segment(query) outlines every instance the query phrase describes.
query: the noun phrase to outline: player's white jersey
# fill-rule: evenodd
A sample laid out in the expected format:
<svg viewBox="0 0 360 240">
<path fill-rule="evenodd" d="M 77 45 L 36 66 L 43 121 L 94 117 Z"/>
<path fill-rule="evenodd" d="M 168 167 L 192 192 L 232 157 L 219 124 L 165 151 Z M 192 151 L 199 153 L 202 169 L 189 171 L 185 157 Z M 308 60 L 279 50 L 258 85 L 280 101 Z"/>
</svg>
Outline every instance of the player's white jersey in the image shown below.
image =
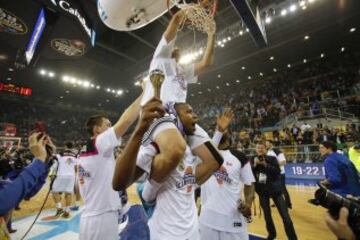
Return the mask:
<svg viewBox="0 0 360 240">
<path fill-rule="evenodd" d="M 62 153 L 57 155 L 57 159 L 58 161 L 57 166 L 57 170 L 56 174 L 58 177 L 63 176 L 75 176 L 75 167 L 77 163 L 77 156 L 73 151 L 69 150 L 66 150 Z"/>
<path fill-rule="evenodd" d="M 113 128 L 109 128 L 109 129 L 97 136 L 96 139 L 89 140 L 85 148 L 82 152 L 79 159 L 79 167 L 78 172 L 80 191 L 81 195 L 84 200 L 84 209 L 82 213 L 82 217 L 93 216 L 101 214 L 106 212 L 119 210 L 121 207 L 120 200 L 118 192 L 114 191 L 112 187 L 112 180 L 115 167 L 114 148 L 121 143 L 120 139 L 117 139 Z"/>
<path fill-rule="evenodd" d="M 171 54 L 175 43 L 175 39 L 168 43 L 164 36 L 163 36 L 154 54 L 150 67 L 149 72 L 155 69 L 159 69 L 164 72 L 165 78 L 161 88 L 160 97 L 164 104 L 170 101 L 175 102 L 186 102 L 187 92 L 187 85 L 190 83 L 197 83 L 197 76 L 195 76 L 195 65 L 191 64 L 184 66 L 176 63 L 175 59 L 171 58 Z M 145 89 L 143 98 L 140 105 L 144 105 L 148 101 L 154 96 L 154 91 L 152 85 L 150 81 L 146 81 Z"/>
<path fill-rule="evenodd" d="M 150 229 L 151 239 L 182 240 L 187 239 L 194 235 L 198 230 L 198 220 L 195 202 L 194 199 L 194 193 L 196 181 L 195 178 L 195 158 L 188 146 L 187 146 L 184 158 L 176 169 L 172 172 L 167 180 L 163 184 L 158 192 L 156 200 L 156 206 L 153 214 L 148 223 Z M 142 146 L 138 154 L 137 165 L 139 167 L 149 174 L 151 169 L 151 163 L 157 152 L 156 148 L 152 145 Z"/>
<path fill-rule="evenodd" d="M 279 164 L 285 161 L 286 163 L 286 159 L 284 153 L 280 152 L 278 154 L 273 150 L 275 149 L 270 149 L 267 151 L 267 155 L 270 156 L 272 156 L 276 158 Z M 280 165 L 281 174 L 285 174 L 285 167 L 284 165 Z"/>
<path fill-rule="evenodd" d="M 242 166 L 240 161 L 228 150 L 220 151 L 224 159 L 224 162 L 220 169 L 213 174 L 201 187 L 201 195 L 202 207 L 200 217 L 200 223 L 206 226 L 220 231 L 233 232 L 241 232 L 246 231 L 246 222 L 242 214 L 238 211 L 238 207 L 241 195 L 243 184 L 250 185 L 255 181 L 252 171 L 251 166 L 249 162 Z"/>
</svg>

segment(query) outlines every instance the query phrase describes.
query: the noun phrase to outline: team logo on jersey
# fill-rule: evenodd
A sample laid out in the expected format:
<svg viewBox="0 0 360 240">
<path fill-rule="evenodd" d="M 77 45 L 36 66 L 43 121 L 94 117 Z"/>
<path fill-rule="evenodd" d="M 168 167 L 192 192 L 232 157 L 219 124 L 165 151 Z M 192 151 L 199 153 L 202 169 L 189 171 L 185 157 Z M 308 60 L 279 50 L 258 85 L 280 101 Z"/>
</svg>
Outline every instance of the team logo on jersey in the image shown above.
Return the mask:
<svg viewBox="0 0 360 240">
<path fill-rule="evenodd" d="M 225 182 L 231 184 L 232 182 L 232 180 L 230 179 L 228 174 L 226 168 L 222 165 L 219 170 L 214 173 L 214 175 L 219 185 L 221 185 Z"/>
<path fill-rule="evenodd" d="M 182 90 L 186 91 L 187 89 L 187 84 L 185 80 L 185 76 L 182 74 L 177 74 L 174 79 L 173 81 L 177 82 L 180 86 Z"/>
<path fill-rule="evenodd" d="M 177 189 L 180 189 L 186 186 L 187 187 L 186 190 L 189 194 L 192 190 L 193 185 L 196 184 L 196 180 L 194 174 L 193 175 L 193 170 L 191 166 L 189 166 L 185 168 L 183 178 L 180 182 L 177 182 L 176 185 Z"/>
<path fill-rule="evenodd" d="M 90 172 L 86 171 L 80 164 L 78 167 L 78 171 L 79 181 L 80 185 L 83 185 L 85 181 L 84 180 L 85 177 L 90 178 L 88 177 L 92 177 L 91 176 Z"/>
</svg>

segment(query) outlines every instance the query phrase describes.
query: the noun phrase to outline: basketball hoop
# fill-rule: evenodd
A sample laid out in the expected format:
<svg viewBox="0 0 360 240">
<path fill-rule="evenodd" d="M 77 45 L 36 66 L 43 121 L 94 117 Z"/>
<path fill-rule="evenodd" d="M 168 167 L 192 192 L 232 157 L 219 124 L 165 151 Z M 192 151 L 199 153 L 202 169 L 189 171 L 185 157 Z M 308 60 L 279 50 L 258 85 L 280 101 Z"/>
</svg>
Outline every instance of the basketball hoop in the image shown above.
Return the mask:
<svg viewBox="0 0 360 240">
<path fill-rule="evenodd" d="M 179 8 L 185 11 L 185 16 L 186 16 L 182 25 L 187 25 L 194 29 L 207 34 L 212 34 L 216 32 L 216 25 L 214 19 L 215 14 L 217 10 L 218 0 L 199 0 L 195 2 L 188 3 L 184 0 L 182 1 L 175 1 L 175 5 Z M 170 0 L 167 0 L 168 9 L 170 5 Z M 173 15 L 173 13 L 169 8 L 169 12 Z"/>
</svg>

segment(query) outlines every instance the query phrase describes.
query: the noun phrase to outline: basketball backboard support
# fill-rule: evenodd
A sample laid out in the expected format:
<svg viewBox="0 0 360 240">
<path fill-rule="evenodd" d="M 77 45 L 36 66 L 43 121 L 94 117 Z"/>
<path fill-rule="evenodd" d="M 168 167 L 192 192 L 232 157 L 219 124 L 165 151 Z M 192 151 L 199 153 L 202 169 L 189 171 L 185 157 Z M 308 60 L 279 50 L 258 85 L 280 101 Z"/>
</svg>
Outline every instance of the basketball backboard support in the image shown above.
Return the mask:
<svg viewBox="0 0 360 240">
<path fill-rule="evenodd" d="M 261 17 L 259 10 L 258 5 L 256 0 L 230 0 L 230 1 L 238 15 L 239 15 L 249 30 L 250 34 L 257 45 L 258 47 L 262 48 L 267 46 L 267 38 L 265 29 L 265 25 Z"/>
</svg>

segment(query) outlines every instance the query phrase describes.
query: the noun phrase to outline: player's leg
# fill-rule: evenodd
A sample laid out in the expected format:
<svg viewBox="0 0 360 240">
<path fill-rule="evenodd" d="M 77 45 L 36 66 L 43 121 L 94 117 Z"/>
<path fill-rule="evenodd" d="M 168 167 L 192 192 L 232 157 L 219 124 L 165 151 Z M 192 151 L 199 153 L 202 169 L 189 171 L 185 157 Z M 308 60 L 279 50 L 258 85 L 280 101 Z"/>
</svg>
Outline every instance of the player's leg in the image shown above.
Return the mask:
<svg viewBox="0 0 360 240">
<path fill-rule="evenodd" d="M 200 239 L 203 240 L 223 240 L 220 237 L 220 231 L 215 230 L 200 223 Z"/>
<path fill-rule="evenodd" d="M 75 205 L 69 208 L 71 209 L 69 210 L 76 211 L 79 209 L 81 198 L 78 179 L 77 176 L 75 182 L 74 187 L 75 203 Z"/>
<path fill-rule="evenodd" d="M 243 231 L 245 232 L 234 233 L 230 232 L 220 232 L 220 239 L 223 240 L 249 240 L 249 235 L 247 231 Z"/>
<path fill-rule="evenodd" d="M 73 198 L 73 194 L 71 193 L 67 193 L 63 194 L 65 195 L 65 205 L 64 212 L 62 216 L 62 217 L 67 218 L 71 217 L 70 216 L 70 207 L 72 203 Z"/>
<path fill-rule="evenodd" d="M 118 232 L 118 211 L 113 211 L 102 214 L 94 216 L 86 217 L 81 217 L 80 222 L 80 232 L 79 239 L 82 240 L 112 240 L 119 239 Z"/>
<path fill-rule="evenodd" d="M 55 216 L 57 217 L 61 215 L 62 213 L 63 215 L 63 210 L 61 200 L 61 193 L 59 192 L 56 191 L 58 190 L 53 190 L 53 192 L 52 193 L 56 208 L 56 212 Z"/>
</svg>

